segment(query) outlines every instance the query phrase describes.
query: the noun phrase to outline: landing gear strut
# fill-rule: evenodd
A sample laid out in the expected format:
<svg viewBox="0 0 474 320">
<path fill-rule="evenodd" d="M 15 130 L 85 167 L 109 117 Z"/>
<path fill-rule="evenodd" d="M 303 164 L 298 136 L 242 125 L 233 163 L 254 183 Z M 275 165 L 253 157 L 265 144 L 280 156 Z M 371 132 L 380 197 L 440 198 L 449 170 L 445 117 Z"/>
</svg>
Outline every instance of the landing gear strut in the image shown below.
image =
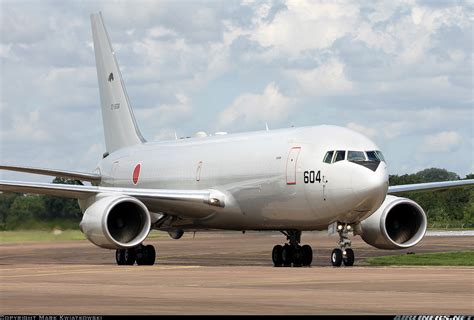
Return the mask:
<svg viewBox="0 0 474 320">
<path fill-rule="evenodd" d="M 351 248 L 351 241 L 348 237 L 348 232 L 352 230 L 352 226 L 349 224 L 337 224 L 337 230 L 340 239 L 338 244 L 340 248 L 337 248 L 332 251 L 331 257 L 331 261 L 332 265 L 336 267 L 340 267 L 343 262 L 345 266 L 353 266 L 355 258 L 353 250 Z"/>
<path fill-rule="evenodd" d="M 146 246 L 142 244 L 134 248 L 126 249 L 116 249 L 116 261 L 118 265 L 134 265 L 135 261 L 139 265 L 153 265 L 155 261 L 156 257 L 156 253 L 155 248 L 151 245 L 146 245 Z"/>
<path fill-rule="evenodd" d="M 301 238 L 301 231 L 295 230 L 289 230 L 287 231 L 281 231 L 287 238 L 289 242 L 283 246 L 279 245 L 274 246 L 272 253 L 272 259 L 275 267 L 279 267 L 283 266 L 288 267 L 294 266 L 292 267 L 310 266 L 312 262 L 313 258 L 313 252 L 311 246 L 307 245 L 300 246 Z"/>
</svg>

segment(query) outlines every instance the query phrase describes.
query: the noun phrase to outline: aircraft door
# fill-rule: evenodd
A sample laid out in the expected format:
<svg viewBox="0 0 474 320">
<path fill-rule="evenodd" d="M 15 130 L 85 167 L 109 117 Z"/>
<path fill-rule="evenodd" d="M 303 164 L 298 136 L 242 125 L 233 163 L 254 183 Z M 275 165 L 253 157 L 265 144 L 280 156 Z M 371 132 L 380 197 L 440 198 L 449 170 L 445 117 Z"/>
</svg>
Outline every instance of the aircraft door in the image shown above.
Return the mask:
<svg viewBox="0 0 474 320">
<path fill-rule="evenodd" d="M 296 183 L 296 178 L 297 162 L 300 151 L 301 151 L 301 147 L 292 147 L 290 151 L 288 156 L 286 170 L 286 175 L 287 185 L 295 185 Z"/>
<path fill-rule="evenodd" d="M 204 162 L 200 161 L 199 161 L 197 166 L 196 175 L 196 181 L 200 181 L 201 179 L 201 175 L 202 163 Z"/>
</svg>

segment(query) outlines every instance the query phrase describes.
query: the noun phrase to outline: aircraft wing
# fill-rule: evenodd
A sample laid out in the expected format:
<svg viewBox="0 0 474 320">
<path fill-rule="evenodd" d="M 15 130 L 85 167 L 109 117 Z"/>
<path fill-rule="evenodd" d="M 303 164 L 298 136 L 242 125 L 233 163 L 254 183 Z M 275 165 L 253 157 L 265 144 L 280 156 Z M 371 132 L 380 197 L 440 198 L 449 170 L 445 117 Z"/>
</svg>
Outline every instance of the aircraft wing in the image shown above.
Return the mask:
<svg viewBox="0 0 474 320">
<path fill-rule="evenodd" d="M 30 173 L 44 175 L 60 177 L 73 179 L 83 181 L 93 182 L 97 183 L 101 181 L 101 176 L 97 174 L 91 173 L 87 173 L 72 171 L 61 170 L 41 168 L 28 167 L 12 166 L 0 165 L 0 169 L 5 170 L 20 172 Z"/>
<path fill-rule="evenodd" d="M 84 200 L 99 194 L 116 195 L 126 195 L 137 198 L 141 201 L 148 207 L 150 211 L 159 212 L 164 212 L 175 215 L 193 218 L 202 218 L 208 216 L 212 210 L 212 207 L 219 207 L 223 208 L 225 205 L 225 196 L 222 192 L 213 189 L 193 190 L 150 189 L 132 188 L 124 188 L 95 186 L 26 182 L 0 180 L 0 191 L 5 192 L 13 192 L 39 194 L 80 199 Z"/>
<path fill-rule="evenodd" d="M 435 182 L 427 183 L 411 184 L 392 186 L 388 187 L 388 194 L 396 194 L 404 192 L 429 191 L 437 191 L 455 188 L 474 186 L 474 178 L 469 180 L 448 181 L 442 182 Z"/>
</svg>

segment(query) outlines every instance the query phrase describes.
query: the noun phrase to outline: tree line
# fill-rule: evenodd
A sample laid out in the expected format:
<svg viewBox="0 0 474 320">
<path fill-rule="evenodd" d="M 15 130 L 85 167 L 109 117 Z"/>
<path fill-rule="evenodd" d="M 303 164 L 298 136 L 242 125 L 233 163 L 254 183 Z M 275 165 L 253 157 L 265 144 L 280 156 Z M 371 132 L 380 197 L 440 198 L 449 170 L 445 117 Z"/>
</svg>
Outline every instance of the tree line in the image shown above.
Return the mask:
<svg viewBox="0 0 474 320">
<path fill-rule="evenodd" d="M 4 193 L 0 195 L 0 230 L 31 229 L 49 229 L 56 227 L 63 229 L 78 229 L 82 216 L 77 200 L 50 196 L 46 195 L 28 195 L 17 193 Z M 81 182 L 74 180 L 57 177 L 51 182 L 63 184 L 81 184 Z"/>
<path fill-rule="evenodd" d="M 27 195 L 16 193 L 1 193 L 0 198 L 0 230 L 29 229 L 46 229 L 56 227 L 64 229 L 77 229 L 82 216 L 77 200 L 43 195 Z M 416 201 L 427 212 L 429 226 L 433 227 L 449 225 L 453 227 L 459 227 L 470 228 L 474 227 L 474 187 L 432 192 L 410 192 L 400 195 Z M 390 185 L 396 185 L 443 181 L 459 180 L 460 178 L 457 174 L 444 169 L 430 168 L 418 172 L 414 174 L 396 175 L 390 175 L 389 179 Z M 82 184 L 78 181 L 56 177 L 52 183 Z M 469 174 L 464 179 L 474 179 L 474 174 Z"/>
<path fill-rule="evenodd" d="M 459 188 L 441 191 L 431 191 L 407 192 L 398 196 L 405 197 L 413 200 L 419 204 L 426 212 L 428 219 L 428 223 L 430 227 L 439 227 L 443 226 L 471 228 L 474 227 L 474 188 L 470 187 Z M 414 174 L 396 175 L 390 175 L 389 178 L 390 185 L 397 185 L 456 180 L 462 179 L 456 173 L 450 172 L 444 169 L 434 168 L 430 168 L 418 172 Z M 469 174 L 463 179 L 474 179 L 474 174 Z"/>
</svg>

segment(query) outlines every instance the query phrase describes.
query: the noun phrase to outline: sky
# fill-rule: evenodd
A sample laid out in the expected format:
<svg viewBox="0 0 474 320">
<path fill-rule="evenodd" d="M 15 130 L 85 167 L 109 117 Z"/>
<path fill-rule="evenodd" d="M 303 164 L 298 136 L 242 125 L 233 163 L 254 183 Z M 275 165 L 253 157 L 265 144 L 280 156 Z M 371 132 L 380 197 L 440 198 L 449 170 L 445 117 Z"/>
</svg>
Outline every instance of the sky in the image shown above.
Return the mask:
<svg viewBox="0 0 474 320">
<path fill-rule="evenodd" d="M 254 1 L 250 0 L 192 1 L 14 1 L 0 0 L 1 41 L 0 46 L 0 163 L 92 172 L 105 150 L 89 13 L 101 11 L 115 51 L 140 130 L 147 141 L 173 139 L 177 136 L 191 136 L 199 131 L 232 133 L 265 129 L 266 122 L 270 129 L 327 124 L 344 126 L 361 132 L 376 142 L 384 154 L 391 174 L 413 173 L 429 167 L 445 168 L 462 176 L 474 172 L 473 23 L 473 2 L 465 1 Z M 1 178 L 37 181 L 51 181 L 46 177 L 0 172 Z"/>
</svg>

